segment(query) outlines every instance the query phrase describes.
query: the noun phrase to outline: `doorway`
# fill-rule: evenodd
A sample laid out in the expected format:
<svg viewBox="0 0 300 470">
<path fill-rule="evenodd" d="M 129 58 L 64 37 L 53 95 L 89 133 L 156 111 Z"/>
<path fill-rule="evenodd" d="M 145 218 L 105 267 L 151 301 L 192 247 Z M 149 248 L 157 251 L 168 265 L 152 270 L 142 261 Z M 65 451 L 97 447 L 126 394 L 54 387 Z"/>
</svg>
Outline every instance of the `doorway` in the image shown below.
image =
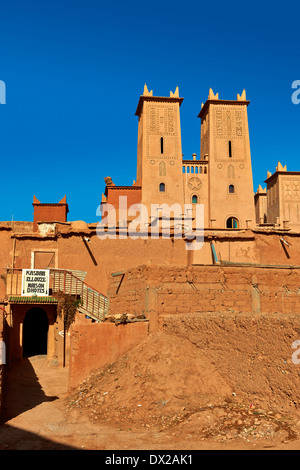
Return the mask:
<svg viewBox="0 0 300 470">
<path fill-rule="evenodd" d="M 34 307 L 29 310 L 26 314 L 24 319 L 23 328 L 23 357 L 28 357 L 36 355 L 43 355 L 47 354 L 48 331 L 49 325 L 48 318 L 46 312 L 42 308 L 38 307 Z"/>
</svg>

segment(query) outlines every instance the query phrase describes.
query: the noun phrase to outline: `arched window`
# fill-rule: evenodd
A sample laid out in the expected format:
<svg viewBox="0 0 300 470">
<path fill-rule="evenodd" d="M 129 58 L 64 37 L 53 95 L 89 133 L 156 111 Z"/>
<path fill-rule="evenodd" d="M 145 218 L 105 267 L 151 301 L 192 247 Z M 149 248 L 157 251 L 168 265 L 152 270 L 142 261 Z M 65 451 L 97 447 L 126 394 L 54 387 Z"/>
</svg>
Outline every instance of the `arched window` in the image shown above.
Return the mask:
<svg viewBox="0 0 300 470">
<path fill-rule="evenodd" d="M 161 192 L 165 192 L 165 183 L 160 183 L 159 187 L 159 191 Z"/>
<path fill-rule="evenodd" d="M 234 194 L 235 193 L 235 189 L 234 185 L 230 184 L 232 185 L 229 185 L 229 192 L 230 194 Z"/>
<path fill-rule="evenodd" d="M 226 222 L 226 228 L 232 228 L 236 229 L 239 228 L 239 223 L 237 218 L 233 217 L 229 217 Z"/>
<path fill-rule="evenodd" d="M 192 198 L 192 204 L 197 204 L 198 202 L 198 196 L 197 195 L 193 195 Z"/>
</svg>

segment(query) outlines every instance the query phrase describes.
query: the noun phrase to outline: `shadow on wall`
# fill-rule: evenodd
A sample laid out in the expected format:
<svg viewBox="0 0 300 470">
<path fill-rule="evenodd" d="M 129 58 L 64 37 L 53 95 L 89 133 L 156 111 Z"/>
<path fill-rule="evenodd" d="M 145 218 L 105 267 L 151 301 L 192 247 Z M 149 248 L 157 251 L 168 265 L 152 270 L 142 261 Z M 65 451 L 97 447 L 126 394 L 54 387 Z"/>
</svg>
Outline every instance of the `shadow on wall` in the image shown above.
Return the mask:
<svg viewBox="0 0 300 470">
<path fill-rule="evenodd" d="M 1 419 L 0 423 L 4 423 L 26 411 L 33 408 L 43 402 L 56 400 L 58 396 L 46 396 L 42 389 L 35 372 L 29 360 L 25 358 L 21 361 L 11 362 L 9 366 L 6 366 L 4 378 L 4 385 L 2 393 L 2 406 Z"/>
</svg>

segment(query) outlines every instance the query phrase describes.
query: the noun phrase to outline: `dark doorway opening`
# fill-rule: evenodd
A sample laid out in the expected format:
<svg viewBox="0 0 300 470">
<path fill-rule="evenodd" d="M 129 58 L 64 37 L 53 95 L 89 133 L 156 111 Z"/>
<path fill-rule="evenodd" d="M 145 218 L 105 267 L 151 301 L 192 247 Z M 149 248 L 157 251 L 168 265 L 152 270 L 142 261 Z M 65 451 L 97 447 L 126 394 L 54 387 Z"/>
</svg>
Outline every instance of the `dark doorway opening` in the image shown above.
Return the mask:
<svg viewBox="0 0 300 470">
<path fill-rule="evenodd" d="M 48 327 L 49 327 L 47 314 L 43 309 L 38 307 L 34 307 L 26 313 L 23 325 L 23 357 L 28 357 L 36 355 L 42 355 L 47 354 L 47 347 Z"/>
</svg>

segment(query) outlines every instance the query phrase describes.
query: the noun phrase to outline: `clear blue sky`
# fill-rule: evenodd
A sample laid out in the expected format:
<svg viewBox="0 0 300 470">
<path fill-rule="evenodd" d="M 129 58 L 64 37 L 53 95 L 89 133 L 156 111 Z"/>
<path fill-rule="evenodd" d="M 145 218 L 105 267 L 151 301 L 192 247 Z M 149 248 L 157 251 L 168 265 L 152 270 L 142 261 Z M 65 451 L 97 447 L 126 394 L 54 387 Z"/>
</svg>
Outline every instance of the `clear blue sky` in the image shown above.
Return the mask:
<svg viewBox="0 0 300 470">
<path fill-rule="evenodd" d="M 300 171 L 300 106 L 292 103 L 292 81 L 300 79 L 299 60 L 300 5 L 293 2 L 247 2 L 157 1 L 145 2 L 141 1 L 63 0 L 9 0 L 0 4 L 0 79 L 6 83 L 6 105 L 0 105 L 1 199 L 0 220 L 32 220 L 32 202 L 34 194 L 42 202 L 58 202 L 66 193 L 69 206 L 69 220 L 97 221 L 96 210 L 104 190 L 104 176 L 111 176 L 116 184 L 131 184 L 136 177 L 137 121 L 135 110 L 145 82 L 154 95 L 166 96 L 178 86 L 180 94 L 184 99 L 181 109 L 181 121 L 184 159 L 200 151 L 200 121 L 197 116 L 210 88 L 222 99 L 234 99 L 245 87 L 250 102 L 248 111 L 254 183 L 254 191 L 266 178 L 267 170 L 274 172 L 279 159 L 290 171 Z"/>
</svg>

